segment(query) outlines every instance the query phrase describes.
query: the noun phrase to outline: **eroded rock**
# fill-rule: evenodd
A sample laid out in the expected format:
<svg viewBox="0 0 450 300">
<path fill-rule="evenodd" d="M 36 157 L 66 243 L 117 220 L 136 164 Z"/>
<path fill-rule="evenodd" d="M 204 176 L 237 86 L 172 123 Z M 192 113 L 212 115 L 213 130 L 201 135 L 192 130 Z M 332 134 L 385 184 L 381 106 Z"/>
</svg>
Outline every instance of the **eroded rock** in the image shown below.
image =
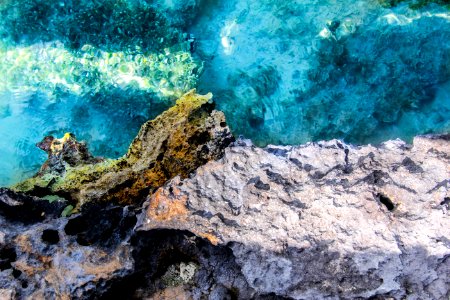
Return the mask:
<svg viewBox="0 0 450 300">
<path fill-rule="evenodd" d="M 155 119 L 144 124 L 139 133 L 132 143 L 126 155 L 116 160 L 95 158 L 90 155 L 84 144 L 77 142 L 72 135 L 68 134 L 61 139 L 48 137 L 38 146 L 49 154 L 49 158 L 37 175 L 16 185 L 13 189 L 33 195 L 59 195 L 64 197 L 80 206 L 88 202 L 109 201 L 125 204 L 137 203 L 151 191 L 175 176 L 187 177 L 194 170 L 208 161 L 219 158 L 223 153 L 225 147 L 232 142 L 233 138 L 226 124 L 223 113 L 214 110 L 214 105 L 210 102 L 212 94 L 202 96 L 197 94 L 192 90 L 177 101 L 176 105 L 159 116 Z"/>
<path fill-rule="evenodd" d="M 114 161 L 91 157 L 85 146 L 68 134 L 63 139 L 46 138 L 39 146 L 49 154 L 49 159 L 36 176 L 15 187 L 27 194 L 4 189 L 0 190 L 0 296 L 6 299 L 38 299 L 45 298 L 68 299 L 173 299 L 432 299 L 447 299 L 450 295 L 450 242 L 448 231 L 450 227 L 450 135 L 416 137 L 412 146 L 397 139 L 375 146 L 355 147 L 336 140 L 297 146 L 271 146 L 261 149 L 241 139 L 230 146 L 232 137 L 221 113 L 214 110 L 209 96 L 199 96 L 192 91 L 179 100 L 176 105 L 154 120 L 145 123 L 124 157 Z M 83 208 L 67 218 L 60 218 L 68 204 L 61 196 Z M 147 197 L 142 211 L 140 200 Z"/>
<path fill-rule="evenodd" d="M 86 215 L 76 215 L 69 219 L 63 218 L 52 218 L 50 214 L 45 216 L 40 222 L 33 223 L 13 222 L 5 218 L 0 214 L 0 227 L 3 237 L 0 241 L 0 299 L 87 299 L 94 296 L 98 297 L 116 280 L 125 276 L 132 272 L 134 266 L 130 248 L 126 241 L 136 220 L 136 212 L 127 207 L 98 206 L 86 209 Z M 76 233 L 67 229 L 77 223 Z M 17 197 L 16 193 L 11 197 Z M 0 208 L 1 213 L 5 210 Z"/>
<path fill-rule="evenodd" d="M 67 206 L 67 202 L 63 199 L 56 198 L 50 199 L 46 199 L 30 196 L 15 192 L 5 188 L 0 188 L 0 215 L 10 222 L 15 223 L 26 223 L 24 224 L 34 223 L 45 220 L 48 217 L 56 218 L 60 216 L 63 210 Z"/>
<path fill-rule="evenodd" d="M 247 282 L 256 294 L 271 294 L 298 299 L 359 299 L 373 297 L 386 297 L 414 299 L 447 299 L 450 295 L 450 253 L 448 200 L 450 195 L 450 144 L 448 135 L 433 137 L 416 137 L 412 147 L 399 140 L 386 142 L 379 146 L 354 147 L 335 140 L 328 142 L 312 143 L 297 147 L 270 146 L 264 149 L 255 147 L 246 141 L 239 141 L 236 146 L 228 148 L 223 158 L 200 167 L 192 177 L 183 180 L 175 178 L 151 195 L 145 205 L 145 210 L 137 226 L 138 231 L 150 231 L 163 228 L 189 231 L 208 240 L 214 245 L 229 247 Z"/>
</svg>

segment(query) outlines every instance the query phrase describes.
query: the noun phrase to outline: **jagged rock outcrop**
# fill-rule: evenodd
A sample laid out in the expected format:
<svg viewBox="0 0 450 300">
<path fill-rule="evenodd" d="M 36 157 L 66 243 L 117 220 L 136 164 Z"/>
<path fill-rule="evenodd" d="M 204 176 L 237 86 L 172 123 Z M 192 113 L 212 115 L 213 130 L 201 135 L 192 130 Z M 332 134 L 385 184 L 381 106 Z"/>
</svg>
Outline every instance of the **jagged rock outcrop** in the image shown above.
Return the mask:
<svg viewBox="0 0 450 300">
<path fill-rule="evenodd" d="M 295 147 L 270 146 L 264 150 L 241 140 L 235 147 L 228 148 L 224 157 L 218 161 L 210 162 L 196 171 L 195 175 L 182 181 L 177 177 L 149 197 L 137 227 L 138 231 L 150 231 L 163 228 L 189 231 L 208 240 L 213 244 L 229 247 L 248 284 L 258 294 L 273 294 L 296 299 L 383 299 L 391 297 L 397 299 L 447 299 L 450 295 L 450 242 L 449 235 L 450 221 L 448 209 L 450 204 L 450 135 L 437 137 L 416 137 L 412 147 L 399 140 L 386 142 L 379 147 L 368 146 L 354 147 L 336 140 Z"/>
<path fill-rule="evenodd" d="M 28 194 L 0 188 L 0 299 L 9 299 L 336 299 L 447 299 L 450 295 L 450 135 L 419 136 L 411 146 L 397 139 L 378 146 L 355 147 L 336 140 L 296 146 L 273 146 L 259 148 L 242 139 L 229 146 L 232 137 L 221 113 L 214 110 L 208 96 L 199 96 L 191 92 L 177 102 L 176 106 L 144 125 L 125 156 L 117 160 L 96 159 L 70 134 L 61 139 L 46 138 L 39 145 L 50 157 L 36 176 L 16 186 Z M 82 208 L 67 218 L 66 209 L 75 202 Z M 148 195 L 142 209 L 141 200 Z"/>
<path fill-rule="evenodd" d="M 219 158 L 223 153 L 224 148 L 232 142 L 233 138 L 225 121 L 223 113 L 215 110 L 211 102 L 212 94 L 202 96 L 197 94 L 192 90 L 179 99 L 174 106 L 153 120 L 146 122 L 132 143 L 126 155 L 116 160 L 95 158 L 90 155 L 85 145 L 76 141 L 72 135 L 68 134 L 60 139 L 46 137 L 38 146 L 48 153 L 49 158 L 37 175 L 16 185 L 13 189 L 32 195 L 56 195 L 66 198 L 79 206 L 92 201 L 109 201 L 126 204 L 137 203 L 151 191 L 177 175 L 184 177 L 208 161 Z"/>
</svg>

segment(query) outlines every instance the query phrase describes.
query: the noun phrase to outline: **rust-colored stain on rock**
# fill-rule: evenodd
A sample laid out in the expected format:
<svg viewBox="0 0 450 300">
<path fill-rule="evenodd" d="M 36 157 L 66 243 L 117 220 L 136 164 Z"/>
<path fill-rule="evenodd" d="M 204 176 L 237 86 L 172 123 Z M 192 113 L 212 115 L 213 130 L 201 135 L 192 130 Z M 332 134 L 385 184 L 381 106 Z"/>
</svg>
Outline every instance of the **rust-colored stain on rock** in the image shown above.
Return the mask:
<svg viewBox="0 0 450 300">
<path fill-rule="evenodd" d="M 162 222 L 165 221 L 171 221 L 175 219 L 180 220 L 184 220 L 188 214 L 186 206 L 187 197 L 185 195 L 181 195 L 177 189 L 178 188 L 174 188 L 172 197 L 166 194 L 165 190 L 159 188 L 151 197 L 150 204 L 147 213 L 148 217 L 156 221 Z"/>
</svg>

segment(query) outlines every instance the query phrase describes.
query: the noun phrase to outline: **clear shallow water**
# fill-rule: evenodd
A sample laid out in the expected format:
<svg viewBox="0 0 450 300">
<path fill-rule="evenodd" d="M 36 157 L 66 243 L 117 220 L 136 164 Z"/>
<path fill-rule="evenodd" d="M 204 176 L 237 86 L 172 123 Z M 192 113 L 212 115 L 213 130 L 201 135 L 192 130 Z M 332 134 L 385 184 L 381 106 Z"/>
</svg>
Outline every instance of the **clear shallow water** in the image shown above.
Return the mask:
<svg viewBox="0 0 450 300">
<path fill-rule="evenodd" d="M 252 138 L 259 146 L 269 143 L 298 144 L 313 140 L 341 138 L 354 143 L 374 143 L 397 137 L 410 140 L 415 134 L 450 131 L 450 16 L 448 7 L 432 4 L 419 9 L 408 7 L 413 1 L 406 1 L 393 8 L 384 7 L 377 1 L 316 1 L 222 0 L 184 1 L 62 1 L 51 3 L 41 0 L 2 1 L 0 10 L 0 185 L 10 184 L 34 173 L 46 157 L 34 144 L 50 133 L 59 136 L 68 130 L 86 141 L 96 155 L 115 157 L 122 155 L 144 121 L 155 116 L 172 104 L 178 95 L 195 86 L 202 92 L 213 91 L 218 107 L 224 111 L 235 134 Z"/>
<path fill-rule="evenodd" d="M 250 137 L 259 144 L 273 143 L 294 144 L 320 139 L 341 138 L 354 143 L 374 143 L 391 138 L 399 137 L 409 140 L 418 133 L 435 132 L 449 129 L 450 112 L 449 85 L 445 83 L 450 79 L 450 20 L 447 7 L 431 5 L 419 10 L 410 9 L 407 2 L 392 9 L 383 8 L 377 1 L 253 1 L 232 0 L 222 4 L 213 4 L 200 17 L 193 29 L 200 37 L 199 51 L 206 61 L 204 74 L 199 83 L 202 90 L 212 90 L 219 99 L 219 107 L 226 112 L 229 122 L 235 131 Z"/>
</svg>

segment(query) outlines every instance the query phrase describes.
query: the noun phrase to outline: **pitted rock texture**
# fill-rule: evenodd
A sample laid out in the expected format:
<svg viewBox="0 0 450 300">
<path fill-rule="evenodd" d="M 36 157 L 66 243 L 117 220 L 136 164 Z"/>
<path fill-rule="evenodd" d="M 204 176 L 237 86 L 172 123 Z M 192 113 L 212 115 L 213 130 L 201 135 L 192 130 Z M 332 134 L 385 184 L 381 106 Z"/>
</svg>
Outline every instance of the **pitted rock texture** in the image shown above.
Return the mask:
<svg viewBox="0 0 450 300">
<path fill-rule="evenodd" d="M 183 294 L 189 299 L 208 298 L 218 300 L 236 298 L 237 290 L 243 299 L 272 299 L 262 297 L 251 288 L 240 271 L 229 248 L 213 246 L 206 240 L 196 237 L 191 232 L 171 230 L 157 230 L 136 233 L 132 230 L 136 222 L 136 208 L 130 207 L 114 206 L 109 203 L 89 204 L 79 213 L 67 218 L 56 218 L 62 209 L 60 203 L 33 198 L 38 204 L 33 205 L 27 201 L 30 197 L 2 189 L 0 193 L 0 292 L 0 300 L 27 299 L 164 299 L 179 299 Z M 22 214 L 10 213 L 15 208 L 22 202 L 21 210 L 42 213 L 42 219 L 29 219 L 30 212 Z M 46 207 L 40 201 L 47 202 Z"/>
<path fill-rule="evenodd" d="M 164 184 L 168 180 L 177 175 L 185 177 L 197 168 L 210 160 L 217 159 L 222 156 L 225 148 L 234 140 L 225 121 L 224 113 L 214 110 L 214 105 L 211 101 L 212 95 L 198 95 L 192 90 L 179 99 L 174 107 L 170 108 L 155 119 L 145 123 L 131 145 L 126 155 L 116 160 L 95 159 L 89 153 L 84 144 L 76 142 L 73 136 L 67 133 L 63 139 L 56 139 L 49 137 L 38 145 L 49 154 L 49 158 L 39 173 L 35 176 L 16 185 L 14 189 L 28 194 L 40 196 L 49 195 L 59 195 L 80 206 L 88 202 L 97 202 L 106 201 L 123 204 L 129 204 L 138 203 L 145 198 L 148 193 Z"/>
<path fill-rule="evenodd" d="M 450 135 L 416 137 L 412 146 L 399 140 L 389 141 L 377 147 L 371 146 L 355 147 L 336 140 L 293 147 L 270 146 L 264 149 L 255 147 L 248 141 L 240 140 L 227 149 L 223 158 L 200 167 L 193 176 L 186 179 L 174 178 L 148 198 L 137 226 L 138 232 L 164 228 L 189 231 L 208 240 L 213 244 L 229 247 L 247 282 L 256 293 L 303 299 L 380 299 L 392 297 L 396 299 L 448 299 L 450 295 Z"/>
<path fill-rule="evenodd" d="M 133 270 L 133 260 L 130 252 L 131 250 L 126 241 L 136 221 L 136 212 L 127 207 L 89 207 L 83 215 L 76 215 L 70 218 L 58 218 L 62 211 L 64 202 L 46 200 L 15 193 L 6 189 L 0 189 L 0 249 L 0 299 L 69 299 L 88 298 L 94 295 L 100 295 L 108 285 L 116 279 L 124 276 Z M 40 217 L 29 218 L 32 214 Z"/>
</svg>

